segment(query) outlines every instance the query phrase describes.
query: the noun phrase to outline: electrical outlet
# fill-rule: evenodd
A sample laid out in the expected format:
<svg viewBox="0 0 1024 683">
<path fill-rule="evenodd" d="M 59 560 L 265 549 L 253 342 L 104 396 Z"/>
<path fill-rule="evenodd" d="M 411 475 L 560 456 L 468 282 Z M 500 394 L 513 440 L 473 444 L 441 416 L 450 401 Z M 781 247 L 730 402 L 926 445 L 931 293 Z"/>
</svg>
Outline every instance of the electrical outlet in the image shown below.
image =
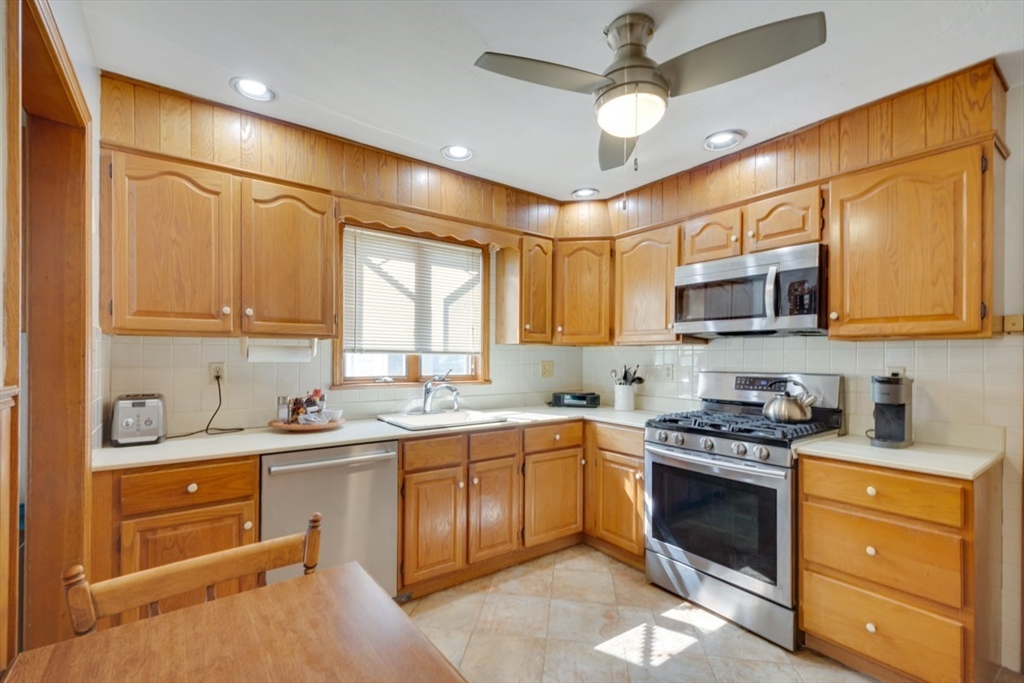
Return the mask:
<svg viewBox="0 0 1024 683">
<path fill-rule="evenodd" d="M 226 364 L 222 362 L 211 362 L 209 365 L 209 382 L 212 384 L 217 384 L 218 377 L 222 383 L 226 381 Z"/>
<path fill-rule="evenodd" d="M 673 379 L 675 365 L 671 364 L 664 364 L 662 368 L 664 375 L 664 379 L 670 381 Z"/>
<path fill-rule="evenodd" d="M 540 368 L 540 376 L 543 378 L 554 377 L 554 361 L 541 361 Z"/>
<path fill-rule="evenodd" d="M 906 372 L 906 368 L 903 366 L 886 366 L 886 375 L 892 377 L 901 377 L 905 376 Z"/>
</svg>

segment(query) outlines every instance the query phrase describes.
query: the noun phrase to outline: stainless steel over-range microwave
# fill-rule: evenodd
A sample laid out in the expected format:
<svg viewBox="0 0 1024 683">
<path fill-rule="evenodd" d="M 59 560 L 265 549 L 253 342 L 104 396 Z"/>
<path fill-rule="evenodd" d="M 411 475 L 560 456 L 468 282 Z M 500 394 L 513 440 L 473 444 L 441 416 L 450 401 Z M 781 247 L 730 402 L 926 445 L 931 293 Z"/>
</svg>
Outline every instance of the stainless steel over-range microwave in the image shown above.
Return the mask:
<svg viewBox="0 0 1024 683">
<path fill-rule="evenodd" d="M 788 334 L 823 335 L 827 333 L 826 246 L 818 244 L 807 244 L 678 267 L 675 272 L 675 333 L 689 336 L 712 337 L 735 335 L 777 335 Z"/>
</svg>

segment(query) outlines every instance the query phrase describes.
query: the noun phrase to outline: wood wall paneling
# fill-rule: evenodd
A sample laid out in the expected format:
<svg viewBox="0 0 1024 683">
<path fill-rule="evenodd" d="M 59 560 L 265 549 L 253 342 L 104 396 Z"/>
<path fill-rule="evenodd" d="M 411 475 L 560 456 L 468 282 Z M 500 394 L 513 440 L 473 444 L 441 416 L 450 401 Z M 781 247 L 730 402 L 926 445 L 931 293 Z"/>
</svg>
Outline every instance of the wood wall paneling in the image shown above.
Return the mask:
<svg viewBox="0 0 1024 683">
<path fill-rule="evenodd" d="M 213 128 L 213 106 L 203 102 L 194 101 L 190 103 L 191 109 L 190 115 L 191 119 L 191 158 L 212 163 L 214 159 Z"/>
<path fill-rule="evenodd" d="M 135 87 L 131 84 L 104 77 L 101 81 L 101 137 L 105 140 L 131 146 L 135 146 L 135 124 L 134 119 L 135 97 Z"/>
<path fill-rule="evenodd" d="M 953 102 L 953 92 L 952 83 L 947 80 L 941 80 L 925 86 L 925 136 L 926 144 L 930 147 L 945 144 L 953 140 L 953 120 L 952 116 Z"/>
<path fill-rule="evenodd" d="M 925 93 L 923 89 L 917 89 L 902 94 L 892 98 L 892 156 L 896 158 L 917 152 L 925 148 L 927 144 L 926 129 L 926 108 Z"/>
<path fill-rule="evenodd" d="M 794 183 L 801 184 L 815 180 L 820 177 L 819 169 L 820 165 L 819 151 L 820 129 L 817 125 L 794 134 L 795 140 L 795 158 Z"/>
<path fill-rule="evenodd" d="M 890 159 L 892 154 L 892 133 L 891 100 L 884 100 L 871 106 L 868 111 L 868 163 L 878 163 Z"/>
<path fill-rule="evenodd" d="M 865 166 L 868 162 L 868 138 L 869 122 L 868 109 L 861 108 L 839 118 L 839 171 L 843 172 Z"/>
<path fill-rule="evenodd" d="M 191 152 L 191 110 L 189 98 L 162 92 L 159 99 L 160 112 L 159 117 L 160 144 L 159 151 L 177 156 L 188 157 Z"/>
<path fill-rule="evenodd" d="M 795 184 L 796 167 L 796 140 L 794 135 L 787 135 L 778 141 L 777 146 L 777 187 L 788 187 Z"/>
<path fill-rule="evenodd" d="M 954 113 L 954 138 L 958 140 L 968 138 L 992 129 L 992 101 L 991 92 L 994 87 L 1001 87 L 994 77 L 994 70 L 991 65 L 981 65 L 972 69 L 961 72 L 952 77 Z"/>
<path fill-rule="evenodd" d="M 160 111 L 160 91 L 140 86 L 135 86 L 135 146 L 142 149 L 159 152 L 161 136 L 160 131 L 161 120 Z"/>
</svg>

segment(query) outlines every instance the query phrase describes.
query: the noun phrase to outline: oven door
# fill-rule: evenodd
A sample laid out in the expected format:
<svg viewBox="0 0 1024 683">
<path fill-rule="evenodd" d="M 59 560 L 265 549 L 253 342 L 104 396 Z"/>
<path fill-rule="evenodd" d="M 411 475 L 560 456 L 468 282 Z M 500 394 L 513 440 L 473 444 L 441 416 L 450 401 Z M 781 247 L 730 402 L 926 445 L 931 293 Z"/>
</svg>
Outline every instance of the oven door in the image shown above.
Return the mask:
<svg viewBox="0 0 1024 683">
<path fill-rule="evenodd" d="M 683 563 L 788 608 L 795 606 L 793 586 L 793 517 L 795 470 L 706 455 L 690 451 L 645 444 L 645 536 L 648 549 Z"/>
</svg>

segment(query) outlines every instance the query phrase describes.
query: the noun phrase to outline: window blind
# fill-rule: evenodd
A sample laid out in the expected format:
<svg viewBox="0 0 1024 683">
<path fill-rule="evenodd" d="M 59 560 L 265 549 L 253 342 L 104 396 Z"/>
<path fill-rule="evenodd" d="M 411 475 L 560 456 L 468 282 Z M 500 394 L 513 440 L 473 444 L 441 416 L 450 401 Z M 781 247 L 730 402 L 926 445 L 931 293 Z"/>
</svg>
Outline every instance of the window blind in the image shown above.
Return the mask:
<svg viewBox="0 0 1024 683">
<path fill-rule="evenodd" d="M 365 353 L 442 353 L 479 354 L 482 346 L 482 250 L 433 240 L 346 226 L 343 238 L 343 282 L 344 302 L 343 347 L 345 351 Z"/>
</svg>

